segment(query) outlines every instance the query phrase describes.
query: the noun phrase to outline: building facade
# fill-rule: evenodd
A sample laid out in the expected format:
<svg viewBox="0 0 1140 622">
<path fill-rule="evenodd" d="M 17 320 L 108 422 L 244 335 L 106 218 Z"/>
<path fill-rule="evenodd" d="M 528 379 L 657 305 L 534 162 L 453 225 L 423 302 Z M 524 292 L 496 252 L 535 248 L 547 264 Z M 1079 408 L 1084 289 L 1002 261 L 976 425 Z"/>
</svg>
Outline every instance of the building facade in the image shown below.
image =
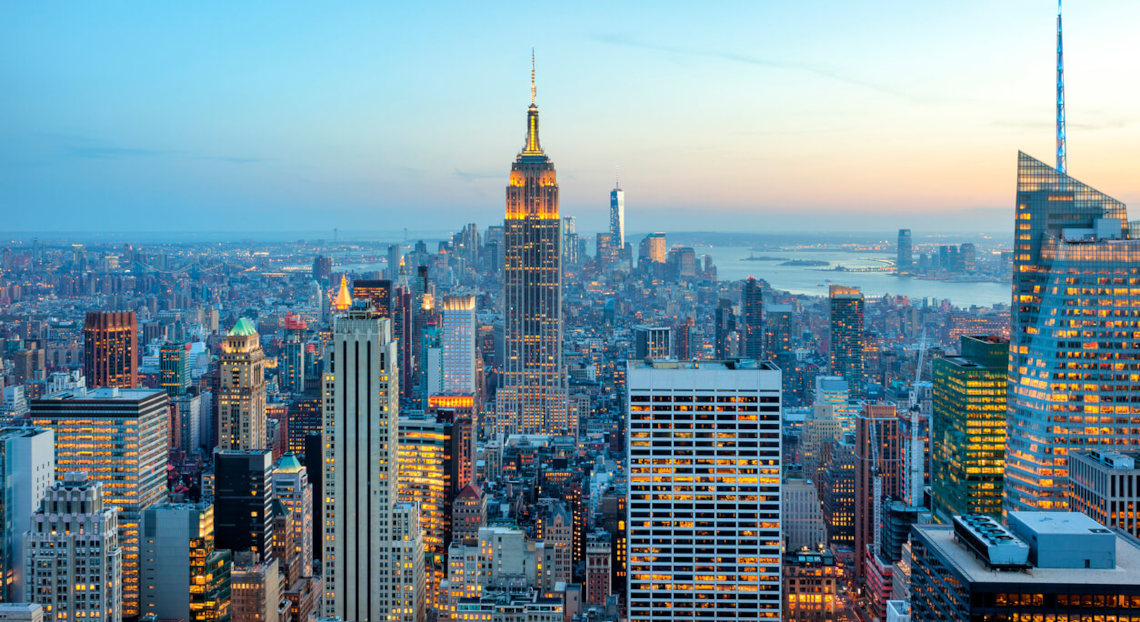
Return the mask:
<svg viewBox="0 0 1140 622">
<path fill-rule="evenodd" d="M 84 341 L 84 375 L 88 387 L 116 387 L 130 389 L 138 387 L 138 325 L 134 311 L 122 312 L 87 312 L 83 331 Z"/>
<path fill-rule="evenodd" d="M 42 605 L 45 619 L 61 622 L 73 620 L 90 620 L 96 622 L 118 622 L 124 614 L 121 570 L 123 553 L 118 541 L 119 531 L 115 511 L 106 503 L 102 494 L 103 483 L 90 481 L 84 473 L 67 473 L 48 491 L 39 510 L 32 515 L 30 529 L 24 536 L 25 557 L 23 601 Z"/>
<path fill-rule="evenodd" d="M 1101 450 L 1140 443 L 1140 398 L 1132 378 L 1140 373 L 1140 343 L 1132 337 L 1140 328 L 1140 319 L 1127 310 L 1140 295 L 1140 243 L 1129 227 L 1125 205 L 1030 157 L 1019 153 L 1009 368 L 1007 449 L 1004 488 L 1006 510 L 1045 510 L 1066 508 L 1067 454 L 1082 449 Z"/>
<path fill-rule="evenodd" d="M 192 622 L 224 622 L 230 619 L 230 581 L 231 553 L 214 547 L 214 512 L 211 503 L 166 503 L 153 506 L 142 513 L 142 541 L 140 555 L 140 610 L 142 615 L 154 615 L 161 619 L 177 619 Z"/>
<path fill-rule="evenodd" d="M 1100 451 L 1077 451 L 1069 455 L 1068 504 L 1072 510 L 1082 512 L 1103 525 L 1118 528 L 1140 537 L 1140 469 L 1136 465 L 1140 452 Z"/>
<path fill-rule="evenodd" d="M 24 589 L 24 534 L 29 531 L 32 514 L 39 509 L 42 501 L 55 482 L 54 432 L 50 429 L 24 428 L 6 428 L 0 432 L 0 491 L 3 501 L 0 505 L 0 551 L 0 601 L 15 602 L 21 600 Z"/>
<path fill-rule="evenodd" d="M 1005 338 L 984 336 L 970 337 L 962 336 L 959 355 L 936 358 L 932 363 L 933 385 L 933 412 L 931 422 L 931 485 L 935 513 L 944 521 L 957 514 L 1001 514 L 1003 493 L 1006 417 L 1006 400 L 1009 342 Z"/>
<path fill-rule="evenodd" d="M 101 496 L 106 506 L 117 508 L 118 546 L 122 547 L 122 611 L 125 616 L 138 615 L 140 522 L 142 510 L 167 499 L 166 483 L 168 451 L 168 435 L 167 394 L 161 390 L 108 387 L 90 391 L 82 390 L 61 393 L 32 401 L 31 419 L 34 426 L 52 429 L 55 436 L 55 455 L 56 475 L 61 478 L 72 472 L 86 472 L 91 481 L 102 484 Z"/>
<path fill-rule="evenodd" d="M 224 450 L 239 450 L 246 451 L 264 449 L 267 443 L 266 422 L 266 395 L 265 356 L 260 344 L 260 338 L 252 322 L 247 318 L 240 318 L 223 342 L 219 366 L 220 384 L 217 407 L 219 428 L 218 447 Z"/>
<path fill-rule="evenodd" d="M 671 619 L 759 620 L 781 618 L 781 436 L 780 371 L 774 366 L 752 361 L 698 362 L 631 362 L 627 372 L 630 481 L 628 491 L 628 615 L 630 622 Z"/>
<path fill-rule="evenodd" d="M 864 382 L 864 299 L 862 293 L 856 288 L 831 285 L 830 290 L 829 357 L 831 373 L 847 380 L 854 395 L 861 395 Z"/>
<path fill-rule="evenodd" d="M 397 499 L 398 379 L 396 342 L 392 339 L 390 320 L 377 317 L 365 305 L 357 305 L 334 321 L 330 358 L 324 376 L 324 469 L 322 481 L 324 504 L 322 536 L 325 616 L 360 622 L 380 622 L 392 614 L 396 599 L 392 562 L 392 509 Z"/>
</svg>

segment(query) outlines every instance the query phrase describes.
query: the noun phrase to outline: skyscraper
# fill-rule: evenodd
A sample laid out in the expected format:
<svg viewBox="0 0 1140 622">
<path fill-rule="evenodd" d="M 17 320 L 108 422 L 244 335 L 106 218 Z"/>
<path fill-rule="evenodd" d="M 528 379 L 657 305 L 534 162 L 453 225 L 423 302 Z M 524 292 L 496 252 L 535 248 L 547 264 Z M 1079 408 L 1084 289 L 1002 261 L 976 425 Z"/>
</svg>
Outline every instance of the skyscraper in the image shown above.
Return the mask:
<svg viewBox="0 0 1140 622">
<path fill-rule="evenodd" d="M 740 355 L 746 358 L 759 359 L 764 356 L 764 320 L 763 297 L 763 284 L 755 278 L 750 277 L 743 283 L 741 296 L 742 326 L 740 345 Z"/>
<path fill-rule="evenodd" d="M 627 371 L 630 484 L 628 488 L 628 619 L 633 622 L 692 619 L 729 620 L 779 619 L 781 608 L 781 434 L 780 371 L 770 364 L 751 361 L 632 362 Z"/>
<path fill-rule="evenodd" d="M 442 306 L 442 351 L 443 393 L 466 395 L 476 393 L 477 363 L 475 341 L 475 297 L 471 295 L 445 297 Z"/>
<path fill-rule="evenodd" d="M 284 318 L 283 327 L 285 331 L 285 338 L 282 347 L 282 356 L 280 377 L 281 389 L 298 394 L 303 393 L 305 389 L 306 366 L 305 355 L 305 333 L 308 327 L 303 317 L 296 314 L 287 313 Z"/>
<path fill-rule="evenodd" d="M 87 312 L 84 326 L 84 370 L 87 386 L 94 387 L 111 386 L 130 389 L 138 387 L 138 328 L 136 316 L 132 310 L 127 312 Z"/>
<path fill-rule="evenodd" d="M 727 299 L 720 299 L 714 313 L 714 334 L 715 356 L 719 359 L 726 359 L 732 356 L 736 350 L 730 344 L 736 330 L 736 317 L 733 311 L 733 306 L 731 301 Z"/>
<path fill-rule="evenodd" d="M 1006 441 L 1006 401 L 1009 342 L 1002 337 L 962 336 L 959 356 L 937 357 L 932 364 L 933 390 L 933 411 L 931 425 L 931 481 L 934 513 L 945 522 L 958 514 L 988 514 L 1000 517 L 1002 508 L 1004 461 Z"/>
<path fill-rule="evenodd" d="M 266 448 L 266 391 L 265 356 L 260 344 L 259 336 L 252 322 L 246 318 L 240 318 L 223 342 L 220 363 L 220 388 L 218 398 L 219 448 L 225 450 L 250 450 Z"/>
<path fill-rule="evenodd" d="M 0 508 L 0 602 L 19 602 L 23 597 L 25 555 L 23 537 L 30 527 L 31 516 L 39 507 L 46 494 L 55 481 L 54 434 L 52 430 L 22 427 L 4 429 L 0 434 L 0 496 L 3 500 Z"/>
<path fill-rule="evenodd" d="M 309 482 L 308 469 L 300 463 L 294 454 L 286 454 L 277 464 L 272 475 L 273 495 L 293 516 L 292 524 L 294 529 L 293 542 L 301 562 L 300 576 L 305 577 L 313 577 L 314 541 L 314 533 L 313 498 L 314 492 L 313 487 Z"/>
<path fill-rule="evenodd" d="M 56 621 L 87 620 L 94 622 L 118 622 L 126 612 L 121 571 L 123 552 L 119 545 L 119 527 L 115 510 L 102 498 L 103 483 L 89 481 L 86 473 L 68 473 L 47 492 L 41 507 L 32 515 L 30 531 L 23 537 L 26 556 L 24 571 L 26 582 L 22 600 L 42 605 L 47 616 Z"/>
<path fill-rule="evenodd" d="M 394 592 L 392 530 L 393 506 L 396 501 L 398 389 L 396 344 L 391 337 L 391 321 L 374 315 L 366 305 L 357 305 L 335 320 L 329 361 L 324 376 L 324 470 L 322 481 L 324 503 L 323 528 L 324 615 L 360 622 L 380 622 L 389 618 L 397 598 Z"/>
<path fill-rule="evenodd" d="M 366 300 L 370 302 L 374 311 L 379 317 L 391 318 L 392 294 L 391 280 L 354 280 L 351 295 L 353 300 Z"/>
<path fill-rule="evenodd" d="M 896 266 L 898 274 L 906 274 L 912 272 L 913 268 L 913 249 L 911 229 L 899 229 L 898 233 L 897 250 Z"/>
<path fill-rule="evenodd" d="M 830 323 L 829 356 L 832 375 L 845 377 L 853 394 L 860 395 L 863 389 L 864 377 L 863 347 L 864 341 L 864 299 L 859 289 L 834 285 L 830 286 Z"/>
<path fill-rule="evenodd" d="M 672 329 L 667 326 L 649 326 L 642 325 L 634 327 L 634 354 L 636 359 L 654 358 L 652 359 L 668 358 L 673 356 Z"/>
<path fill-rule="evenodd" d="M 566 399 L 565 379 L 562 365 L 561 250 L 561 225 L 555 167 L 540 145 L 538 109 L 535 104 L 534 73 L 532 64 L 531 103 L 528 109 L 525 145 L 512 166 L 506 194 L 504 304 L 505 334 L 505 362 L 502 381 L 503 389 L 497 397 L 497 408 L 506 427 L 515 432 L 530 433 L 555 431 L 556 422 L 565 421 Z"/>
<path fill-rule="evenodd" d="M 1011 323 L 1005 484 L 1005 509 L 1010 510 L 1066 508 L 1067 454 L 1080 449 L 1107 449 L 1114 445 L 1140 444 L 1140 408 L 1133 378 L 1140 373 L 1140 343 L 1132 337 L 1140 330 L 1140 318 L 1127 311 L 1140 295 L 1140 243 L 1128 225 L 1125 205 L 1022 153 L 1019 157 Z"/>
<path fill-rule="evenodd" d="M 168 448 L 168 396 L 161 390 L 108 387 L 89 391 L 77 390 L 34 400 L 31 407 L 32 425 L 53 429 L 55 436 L 55 460 L 57 476 L 61 477 L 71 472 L 86 472 L 92 481 L 104 484 L 102 494 L 107 506 L 118 508 L 118 546 L 122 546 L 122 584 L 123 616 L 138 616 L 139 528 L 141 511 L 166 499 L 166 484 Z"/>
<path fill-rule="evenodd" d="M 874 555 L 873 545 L 876 533 L 880 526 L 875 523 L 875 504 L 887 497 L 900 498 L 903 479 L 900 426 L 900 419 L 893 404 L 867 404 L 856 419 L 855 458 L 855 506 L 854 510 L 855 578 L 865 579 L 868 558 Z M 879 486 L 874 485 L 876 479 L 880 479 Z"/>
<path fill-rule="evenodd" d="M 625 244 L 625 218 L 624 191 L 620 188 L 620 181 L 610 193 L 610 209 L 609 222 L 610 242 L 611 246 L 617 249 L 619 254 L 624 252 Z"/>
<path fill-rule="evenodd" d="M 191 380 L 189 366 L 189 348 L 188 344 L 168 342 L 160 347 L 160 365 L 162 386 L 171 397 L 182 395 L 190 385 Z"/>
<path fill-rule="evenodd" d="M 268 449 L 247 451 L 237 450 L 218 450 L 215 454 L 215 490 L 214 495 L 215 517 L 215 539 L 218 547 L 236 552 L 251 551 L 262 561 L 269 556 L 272 542 L 272 455 Z"/>
<path fill-rule="evenodd" d="M 231 551 L 215 549 L 214 536 L 214 507 L 207 502 L 195 503 L 165 503 L 148 508 L 142 515 L 141 582 L 140 610 L 143 615 L 154 614 L 158 619 L 183 620 L 190 622 L 214 622 L 229 619 Z"/>
</svg>

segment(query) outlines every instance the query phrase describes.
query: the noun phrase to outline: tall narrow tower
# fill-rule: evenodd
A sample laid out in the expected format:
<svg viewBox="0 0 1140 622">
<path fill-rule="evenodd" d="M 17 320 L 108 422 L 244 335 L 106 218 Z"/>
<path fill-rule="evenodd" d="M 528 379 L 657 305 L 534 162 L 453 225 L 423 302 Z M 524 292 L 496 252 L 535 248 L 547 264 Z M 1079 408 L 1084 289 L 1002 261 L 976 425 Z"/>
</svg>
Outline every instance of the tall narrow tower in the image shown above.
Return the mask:
<svg viewBox="0 0 1140 622">
<path fill-rule="evenodd" d="M 500 431 L 532 433 L 557 431 L 566 421 L 565 385 L 561 352 L 562 321 L 561 300 L 561 228 L 555 167 L 540 146 L 532 55 L 531 103 L 528 109 L 525 144 L 512 166 L 506 191 L 504 309 L 506 358 L 503 373 L 503 389 L 497 397 L 497 426 Z"/>
<path fill-rule="evenodd" d="M 1058 0 L 1057 31 L 1056 104 L 1056 170 L 1063 174 L 1067 174 L 1067 157 L 1065 111 L 1064 100 L 1064 82 L 1063 59 L 1061 2 Z"/>
<path fill-rule="evenodd" d="M 615 248 L 619 254 L 624 252 L 625 244 L 625 222 L 624 199 L 624 191 L 620 186 L 619 180 L 610 194 L 610 223 L 611 245 Z"/>
</svg>

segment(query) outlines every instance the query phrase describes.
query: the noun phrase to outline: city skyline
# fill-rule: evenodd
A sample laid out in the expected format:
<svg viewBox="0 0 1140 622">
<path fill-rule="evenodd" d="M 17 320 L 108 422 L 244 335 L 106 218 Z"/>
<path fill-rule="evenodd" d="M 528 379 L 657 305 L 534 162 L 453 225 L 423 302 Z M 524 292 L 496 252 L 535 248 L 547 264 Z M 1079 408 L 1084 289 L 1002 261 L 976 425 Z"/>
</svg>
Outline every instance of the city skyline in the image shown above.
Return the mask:
<svg viewBox="0 0 1140 622">
<path fill-rule="evenodd" d="M 802 214 L 826 215 L 830 227 L 872 230 L 923 223 L 948 229 L 1009 230 L 1007 176 L 1018 148 L 1045 160 L 1051 154 L 1053 7 L 1044 1 L 992 5 L 977 3 L 898 9 L 816 3 L 794 7 L 667 8 L 649 16 L 607 7 L 601 16 L 551 9 L 551 15 L 469 8 L 412 11 L 350 6 L 333 13 L 208 7 L 196 15 L 163 8 L 126 12 L 25 8 L 0 31 L 6 57 L 21 60 L 0 69 L 12 87 L 0 99 L 0 112 L 13 121 L 0 148 L 8 178 L 0 181 L 0 202 L 11 208 L 10 231 L 44 230 L 43 210 L 60 215 L 47 225 L 57 231 L 178 229 L 183 231 L 384 228 L 433 221 L 493 223 L 502 187 L 497 159 L 518 147 L 513 104 L 525 94 L 527 44 L 537 46 L 539 98 L 544 106 L 548 139 L 563 170 L 563 213 L 577 217 L 581 230 L 605 230 L 607 193 L 618 170 L 629 195 L 628 230 L 804 229 Z M 1110 33 L 1140 7 L 1110 2 L 1078 6 L 1065 15 L 1070 174 L 1130 202 L 1140 194 L 1124 163 L 1135 160 L 1138 131 L 1126 107 L 1130 89 L 1114 66 L 1096 59 L 1136 56 L 1138 43 Z M 496 35 L 520 30 L 531 33 L 532 41 Z"/>
</svg>

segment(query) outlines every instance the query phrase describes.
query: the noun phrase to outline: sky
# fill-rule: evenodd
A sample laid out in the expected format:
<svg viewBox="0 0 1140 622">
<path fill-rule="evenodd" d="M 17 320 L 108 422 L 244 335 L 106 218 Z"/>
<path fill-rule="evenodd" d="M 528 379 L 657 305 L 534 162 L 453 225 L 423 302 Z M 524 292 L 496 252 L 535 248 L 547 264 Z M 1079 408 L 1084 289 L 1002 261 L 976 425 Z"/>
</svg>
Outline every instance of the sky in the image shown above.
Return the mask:
<svg viewBox="0 0 1140 622">
<path fill-rule="evenodd" d="M 1011 231 L 1017 150 L 1053 161 L 1055 6 L 1048 0 L 928 2 L 800 2 L 514 3 L 7 3 L 0 21 L 0 231 L 267 231 L 438 230 L 501 222 L 509 167 L 523 143 L 532 46 L 535 50 L 542 145 L 557 167 L 562 209 L 585 233 L 606 227 L 609 191 L 618 177 L 626 192 L 627 230 L 792 231 L 834 230 Z M 1074 177 L 1128 203 L 1140 203 L 1140 86 L 1135 69 L 1140 66 L 1140 1 L 1070 1 L 1064 14 L 1069 170 Z"/>
</svg>

